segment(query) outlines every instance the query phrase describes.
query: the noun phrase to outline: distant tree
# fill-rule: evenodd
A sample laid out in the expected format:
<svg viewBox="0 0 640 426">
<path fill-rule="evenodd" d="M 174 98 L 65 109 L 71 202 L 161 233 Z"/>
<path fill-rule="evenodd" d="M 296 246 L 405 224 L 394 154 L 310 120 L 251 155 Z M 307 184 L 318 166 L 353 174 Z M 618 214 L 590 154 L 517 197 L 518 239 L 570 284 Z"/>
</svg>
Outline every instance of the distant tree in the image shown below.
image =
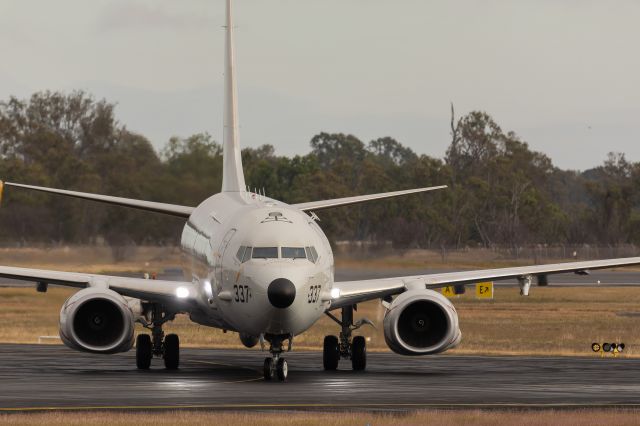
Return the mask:
<svg viewBox="0 0 640 426">
<path fill-rule="evenodd" d="M 617 244 L 629 241 L 629 237 L 632 233 L 631 225 L 634 198 L 637 203 L 637 196 L 634 192 L 633 176 L 637 167 L 628 162 L 623 154 L 609 153 L 608 158 L 603 165 L 587 173 L 586 188 L 593 207 L 589 219 L 591 229 L 595 230 L 598 240 L 610 244 Z"/>
<path fill-rule="evenodd" d="M 209 134 L 197 134 L 185 139 L 172 137 L 162 152 L 162 158 L 164 162 L 164 167 L 168 175 L 165 185 L 165 193 L 172 199 L 174 203 L 195 206 L 213 194 L 220 191 L 222 184 L 222 148 Z"/>
<path fill-rule="evenodd" d="M 640 241 L 640 164 L 627 161 L 623 154 L 611 154 L 602 166 L 583 172 L 558 170 L 547 156 L 534 150 L 514 132 L 505 132 L 487 112 L 473 111 L 457 119 L 452 108 L 450 145 L 443 160 L 418 154 L 392 137 L 382 137 L 365 143 L 353 135 L 323 132 L 312 137 L 308 155 L 290 157 L 278 155 L 271 144 L 242 150 L 246 184 L 274 198 L 293 203 L 445 184 L 450 186 L 445 190 L 317 212 L 330 240 L 367 240 L 376 244 L 391 241 L 395 249 L 477 245 L 510 247 L 516 255 L 525 244 L 599 243 L 612 245 Z M 79 91 L 70 93 L 42 92 L 23 100 L 13 97 L 0 102 L 0 176 L 3 180 L 195 206 L 221 189 L 223 152 L 221 146 L 208 134 L 171 138 L 158 154 L 145 136 L 132 132 L 115 119 L 114 105 Z M 12 207 L 0 209 L 0 241 L 6 243 L 90 243 L 104 238 L 113 246 L 116 258 L 126 253 L 122 247 L 143 243 L 176 244 L 184 221 L 179 219 L 29 191 L 8 189 L 3 200 Z"/>
</svg>

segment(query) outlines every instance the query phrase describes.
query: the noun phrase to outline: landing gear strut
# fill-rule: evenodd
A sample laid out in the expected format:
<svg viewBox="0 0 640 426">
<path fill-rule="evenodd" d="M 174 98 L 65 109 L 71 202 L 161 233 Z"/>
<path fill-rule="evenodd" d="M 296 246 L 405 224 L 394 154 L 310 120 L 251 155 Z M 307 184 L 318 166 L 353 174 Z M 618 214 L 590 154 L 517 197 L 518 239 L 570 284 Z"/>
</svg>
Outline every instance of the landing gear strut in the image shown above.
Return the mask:
<svg viewBox="0 0 640 426">
<path fill-rule="evenodd" d="M 361 371 L 366 369 L 366 339 L 362 336 L 358 336 L 352 337 L 353 331 L 366 324 L 373 325 L 371 321 L 364 319 L 357 321 L 354 325 L 353 318 L 354 305 L 342 308 L 342 314 L 340 319 L 339 319 L 327 311 L 327 315 L 342 327 L 339 337 L 333 336 L 326 336 L 324 340 L 323 351 L 323 366 L 325 370 L 330 371 L 337 369 L 340 359 L 351 359 L 352 367 L 353 371 Z"/>
<path fill-rule="evenodd" d="M 264 359 L 264 379 L 267 381 L 271 381 L 276 379 L 280 381 L 286 381 L 288 374 L 288 365 L 286 359 L 280 355 L 284 352 L 283 345 L 283 341 L 287 339 L 289 340 L 289 345 L 288 350 L 291 350 L 292 336 L 267 336 L 270 343 L 270 350 L 271 356 Z"/>
<path fill-rule="evenodd" d="M 145 317 L 148 319 L 142 321 L 142 325 L 151 331 L 151 336 L 147 334 L 141 334 L 137 336 L 136 343 L 136 364 L 138 369 L 146 370 L 150 368 L 151 361 L 154 356 L 163 358 L 166 369 L 173 370 L 177 369 L 179 365 L 179 337 L 175 334 L 170 334 L 165 336 L 162 328 L 163 324 L 174 319 L 175 315 L 171 315 L 164 311 L 162 306 L 157 304 L 150 304 L 145 307 Z"/>
</svg>

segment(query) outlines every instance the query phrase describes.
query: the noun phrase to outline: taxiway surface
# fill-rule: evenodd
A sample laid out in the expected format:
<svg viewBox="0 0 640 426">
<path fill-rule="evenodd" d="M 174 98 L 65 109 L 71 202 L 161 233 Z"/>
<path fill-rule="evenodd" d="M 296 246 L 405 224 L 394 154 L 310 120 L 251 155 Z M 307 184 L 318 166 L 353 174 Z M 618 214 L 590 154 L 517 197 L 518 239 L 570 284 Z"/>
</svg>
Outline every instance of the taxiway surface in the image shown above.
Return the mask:
<svg viewBox="0 0 640 426">
<path fill-rule="evenodd" d="M 175 408 L 289 410 L 315 409 L 328 410 L 359 408 L 369 410 L 406 410 L 437 407 L 505 407 L 522 406 L 573 407 L 585 405 L 614 406 L 634 406 L 640 402 L 640 359 L 616 359 L 552 357 L 495 357 L 459 356 L 405 357 L 389 353 L 370 353 L 367 372 L 350 371 L 348 361 L 341 361 L 341 371 L 324 373 L 321 366 L 321 354 L 317 352 L 293 352 L 287 355 L 290 371 L 288 382 L 264 382 L 260 370 L 264 354 L 258 351 L 187 349 L 181 352 L 181 368 L 176 371 L 165 371 L 160 360 L 155 360 L 150 371 L 136 371 L 133 351 L 125 354 L 103 356 L 78 353 L 61 346 L 19 345 L 0 345 L 0 410 L 24 409 L 31 410 L 66 409 L 171 409 Z"/>
</svg>

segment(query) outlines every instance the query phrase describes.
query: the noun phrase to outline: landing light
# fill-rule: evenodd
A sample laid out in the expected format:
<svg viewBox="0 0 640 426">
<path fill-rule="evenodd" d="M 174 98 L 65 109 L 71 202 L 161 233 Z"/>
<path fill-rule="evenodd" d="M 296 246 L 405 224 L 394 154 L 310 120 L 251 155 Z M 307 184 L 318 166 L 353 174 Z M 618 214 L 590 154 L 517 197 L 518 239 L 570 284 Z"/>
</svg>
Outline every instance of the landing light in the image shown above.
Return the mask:
<svg viewBox="0 0 640 426">
<path fill-rule="evenodd" d="M 340 297 L 340 289 L 336 288 L 332 288 L 330 294 L 332 299 L 336 299 Z"/>
<path fill-rule="evenodd" d="M 189 289 L 185 287 L 178 287 L 176 290 L 176 296 L 179 298 L 183 299 L 189 297 L 190 291 L 189 293 Z"/>
</svg>

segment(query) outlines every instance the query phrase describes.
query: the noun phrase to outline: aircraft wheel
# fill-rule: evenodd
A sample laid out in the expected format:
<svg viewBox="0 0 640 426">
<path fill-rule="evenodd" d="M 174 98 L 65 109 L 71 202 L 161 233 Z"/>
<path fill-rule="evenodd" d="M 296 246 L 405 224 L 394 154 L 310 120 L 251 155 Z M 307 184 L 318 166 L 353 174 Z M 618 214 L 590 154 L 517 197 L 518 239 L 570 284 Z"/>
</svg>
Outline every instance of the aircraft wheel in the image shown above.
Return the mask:
<svg viewBox="0 0 640 426">
<path fill-rule="evenodd" d="M 179 363 L 179 337 L 175 334 L 170 334 L 165 337 L 164 344 L 164 358 L 165 368 L 171 370 L 178 369 Z"/>
<path fill-rule="evenodd" d="M 136 364 L 138 369 L 146 370 L 150 368 L 151 361 L 152 357 L 152 348 L 151 337 L 147 334 L 139 334 L 136 339 Z"/>
<path fill-rule="evenodd" d="M 365 370 L 366 366 L 366 339 L 362 336 L 357 336 L 353 338 L 352 345 L 352 367 L 354 371 L 360 371 Z"/>
<path fill-rule="evenodd" d="M 267 357 L 269 358 L 265 358 L 264 363 L 264 377 L 265 381 L 272 381 L 275 377 L 275 370 L 273 358 Z"/>
<path fill-rule="evenodd" d="M 323 351 L 323 365 L 325 370 L 329 371 L 333 371 L 337 369 L 340 358 L 340 350 L 338 338 L 335 336 L 327 336 L 324 338 Z"/>
<path fill-rule="evenodd" d="M 279 381 L 284 381 L 287 379 L 288 373 L 288 366 L 287 361 L 283 358 L 279 358 L 277 362 L 276 368 L 277 374 Z"/>
</svg>

